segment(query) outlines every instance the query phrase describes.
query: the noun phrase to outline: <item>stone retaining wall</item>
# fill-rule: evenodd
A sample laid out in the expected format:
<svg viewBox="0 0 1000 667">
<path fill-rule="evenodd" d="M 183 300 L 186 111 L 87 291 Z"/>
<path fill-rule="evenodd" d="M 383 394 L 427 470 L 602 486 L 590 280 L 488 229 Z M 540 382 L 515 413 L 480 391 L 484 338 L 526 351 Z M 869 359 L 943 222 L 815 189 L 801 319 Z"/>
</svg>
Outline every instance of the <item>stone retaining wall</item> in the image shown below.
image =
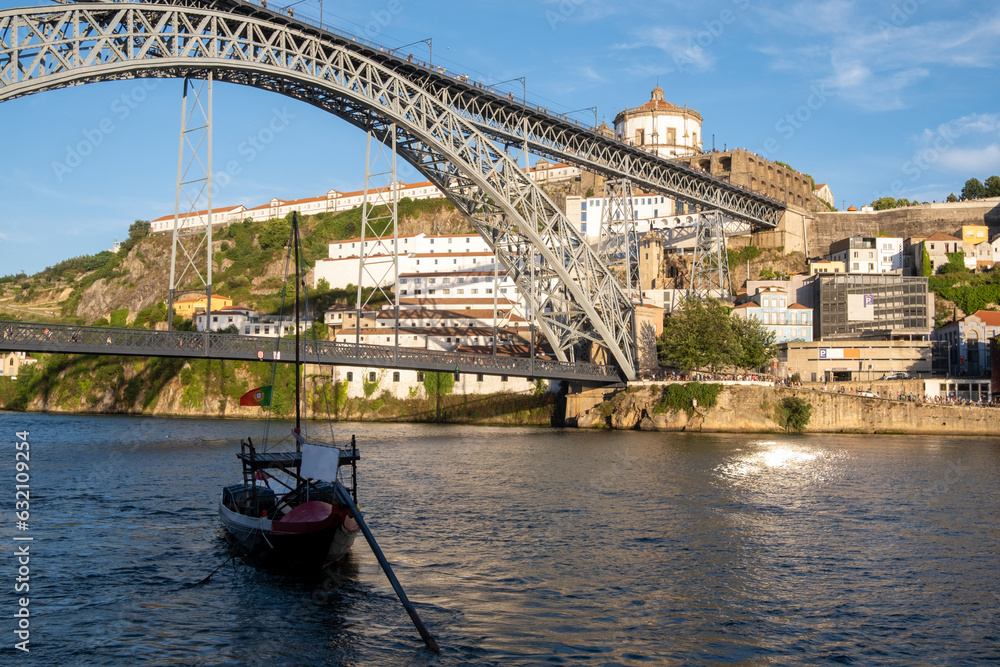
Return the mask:
<svg viewBox="0 0 1000 667">
<path fill-rule="evenodd" d="M 715 406 L 708 408 L 700 405 L 693 414 L 672 410 L 658 415 L 654 409 L 660 397 L 659 387 L 645 387 L 617 393 L 606 402 L 577 414 L 567 413 L 567 424 L 583 428 L 609 428 L 620 430 L 731 432 L 774 432 L 783 430 L 776 420 L 776 406 L 786 397 L 795 396 L 804 399 L 812 406 L 806 433 L 894 433 L 996 436 L 1000 433 L 1000 408 L 959 407 L 870 398 L 804 389 L 798 390 L 759 386 L 728 386 L 721 393 Z"/>
</svg>

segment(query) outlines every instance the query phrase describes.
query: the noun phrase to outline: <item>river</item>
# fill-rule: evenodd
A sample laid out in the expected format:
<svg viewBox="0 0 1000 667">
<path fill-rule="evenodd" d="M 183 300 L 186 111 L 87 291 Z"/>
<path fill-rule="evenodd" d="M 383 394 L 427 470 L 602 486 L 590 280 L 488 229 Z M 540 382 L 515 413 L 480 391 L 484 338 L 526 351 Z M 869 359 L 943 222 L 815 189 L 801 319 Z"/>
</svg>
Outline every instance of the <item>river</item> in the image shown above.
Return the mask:
<svg viewBox="0 0 1000 667">
<path fill-rule="evenodd" d="M 51 665 L 159 664 L 286 665 L 780 664 L 933 665 L 995 664 L 1000 658 L 1000 440 L 955 437 L 709 435 L 421 425 L 337 424 L 339 442 L 356 433 L 360 449 L 359 498 L 370 525 L 443 652 L 428 654 L 361 537 L 337 586 L 267 573 L 228 558 L 215 506 L 220 487 L 239 480 L 238 438 L 260 435 L 260 422 L 0 413 L 3 565 L 2 663 Z M 30 654 L 16 650 L 16 546 L 30 546 Z M 15 528 L 15 433 L 26 431 L 30 445 L 30 517 L 26 532 Z M 224 564 L 205 584 L 193 585 Z"/>
</svg>

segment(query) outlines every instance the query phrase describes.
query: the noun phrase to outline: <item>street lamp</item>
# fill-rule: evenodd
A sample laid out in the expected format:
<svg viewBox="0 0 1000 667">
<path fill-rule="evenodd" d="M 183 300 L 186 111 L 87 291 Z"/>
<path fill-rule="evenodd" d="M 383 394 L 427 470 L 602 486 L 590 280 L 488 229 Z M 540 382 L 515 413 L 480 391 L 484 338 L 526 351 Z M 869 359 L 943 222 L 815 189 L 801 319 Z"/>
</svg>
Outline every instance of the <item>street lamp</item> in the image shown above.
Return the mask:
<svg viewBox="0 0 1000 667">
<path fill-rule="evenodd" d="M 402 45 L 389 50 L 388 52 L 391 56 L 397 51 L 403 48 L 414 45 L 420 43 L 424 43 L 428 45 L 429 49 L 429 57 L 428 64 L 432 65 L 433 60 L 432 56 L 433 52 L 432 42 L 432 38 L 426 38 L 428 39 L 417 40 L 413 42 Z"/>
<path fill-rule="evenodd" d="M 592 111 L 594 115 L 594 130 L 597 126 L 597 118 L 598 114 L 596 105 L 591 107 L 588 107 L 566 112 L 564 115 L 568 116 L 575 113 L 583 111 Z"/>
</svg>

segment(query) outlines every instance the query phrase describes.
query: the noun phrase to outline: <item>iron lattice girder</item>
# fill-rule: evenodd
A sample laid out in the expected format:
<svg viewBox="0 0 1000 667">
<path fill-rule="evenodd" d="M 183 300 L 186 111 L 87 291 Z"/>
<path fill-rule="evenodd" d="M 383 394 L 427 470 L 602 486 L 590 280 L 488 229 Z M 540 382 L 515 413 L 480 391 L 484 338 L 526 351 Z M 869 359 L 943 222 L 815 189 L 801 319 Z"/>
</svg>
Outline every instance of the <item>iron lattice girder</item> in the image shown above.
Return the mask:
<svg viewBox="0 0 1000 667">
<path fill-rule="evenodd" d="M 296 341 L 284 338 L 278 339 L 220 333 L 173 332 L 148 330 L 0 322 L 0 345 L 4 350 L 25 352 L 213 359 L 294 363 Z M 300 343 L 300 356 L 307 363 L 362 367 L 469 373 L 615 384 L 621 380 L 615 367 L 596 364 L 488 355 L 434 351 L 420 348 L 400 348 L 329 341 L 307 341 Z"/>
<path fill-rule="evenodd" d="M 625 377 L 635 377 L 635 353 L 631 325 L 632 303 L 565 217 L 532 180 L 473 123 L 401 74 L 361 55 L 359 46 L 314 30 L 310 34 L 288 25 L 213 10 L 139 4 L 89 4 L 55 8 L 35 8 L 0 12 L 0 101 L 80 83 L 146 77 L 186 77 L 211 70 L 217 79 L 278 92 L 325 109 L 364 129 L 396 124 L 403 155 L 440 187 L 485 237 L 526 298 L 557 356 L 563 360 L 581 338 L 607 346 Z"/>
<path fill-rule="evenodd" d="M 627 178 L 640 187 L 709 209 L 717 209 L 748 223 L 754 231 L 772 229 L 780 223 L 786 204 L 765 195 L 727 183 L 697 170 L 667 160 L 599 134 L 566 119 L 562 119 L 509 98 L 424 67 L 374 47 L 359 43 L 239 0 L 184 0 L 187 4 L 224 9 L 230 13 L 248 16 L 266 15 L 270 21 L 293 25 L 305 31 L 342 44 L 403 76 L 433 94 L 492 138 L 506 145 L 524 145 L 526 133 L 529 147 L 538 154 L 578 166 L 610 178 Z"/>
</svg>

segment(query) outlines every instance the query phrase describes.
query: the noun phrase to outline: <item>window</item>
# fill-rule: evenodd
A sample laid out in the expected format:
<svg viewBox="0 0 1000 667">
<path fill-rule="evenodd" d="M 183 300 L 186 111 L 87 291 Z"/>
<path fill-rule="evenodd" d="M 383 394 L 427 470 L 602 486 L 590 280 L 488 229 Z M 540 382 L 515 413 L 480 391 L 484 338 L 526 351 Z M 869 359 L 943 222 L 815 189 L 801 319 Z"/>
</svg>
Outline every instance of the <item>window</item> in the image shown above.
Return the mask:
<svg viewBox="0 0 1000 667">
<path fill-rule="evenodd" d="M 255 326 L 255 329 L 254 333 L 256 334 L 260 334 L 260 328 L 259 326 Z"/>
<path fill-rule="evenodd" d="M 455 372 L 453 375 L 454 381 L 458 382 L 459 380 L 460 382 L 460 374 L 459 372 Z"/>
<path fill-rule="evenodd" d="M 483 382 L 484 378 L 484 376 L 481 372 L 480 374 L 477 374 L 477 382 Z"/>
<path fill-rule="evenodd" d="M 369 373 L 369 382 L 375 382 L 376 380 L 376 374 L 374 371 L 370 372 Z"/>
<path fill-rule="evenodd" d="M 417 381 L 419 382 L 423 382 L 425 377 L 425 376 L 424 372 L 418 372 L 417 375 Z"/>
<path fill-rule="evenodd" d="M 393 373 L 393 382 L 399 382 L 400 380 L 400 372 L 397 371 Z"/>
<path fill-rule="evenodd" d="M 502 382 L 506 383 L 508 380 L 508 376 L 506 375 L 502 375 L 501 378 L 501 382 Z"/>
<path fill-rule="evenodd" d="M 218 321 L 218 317 L 217 316 L 213 316 L 212 321 L 215 323 L 219 322 Z M 231 317 L 230 320 L 231 322 Z"/>
<path fill-rule="evenodd" d="M 346 374 L 346 378 L 347 382 L 352 382 L 353 380 L 353 372 L 347 372 Z"/>
</svg>

